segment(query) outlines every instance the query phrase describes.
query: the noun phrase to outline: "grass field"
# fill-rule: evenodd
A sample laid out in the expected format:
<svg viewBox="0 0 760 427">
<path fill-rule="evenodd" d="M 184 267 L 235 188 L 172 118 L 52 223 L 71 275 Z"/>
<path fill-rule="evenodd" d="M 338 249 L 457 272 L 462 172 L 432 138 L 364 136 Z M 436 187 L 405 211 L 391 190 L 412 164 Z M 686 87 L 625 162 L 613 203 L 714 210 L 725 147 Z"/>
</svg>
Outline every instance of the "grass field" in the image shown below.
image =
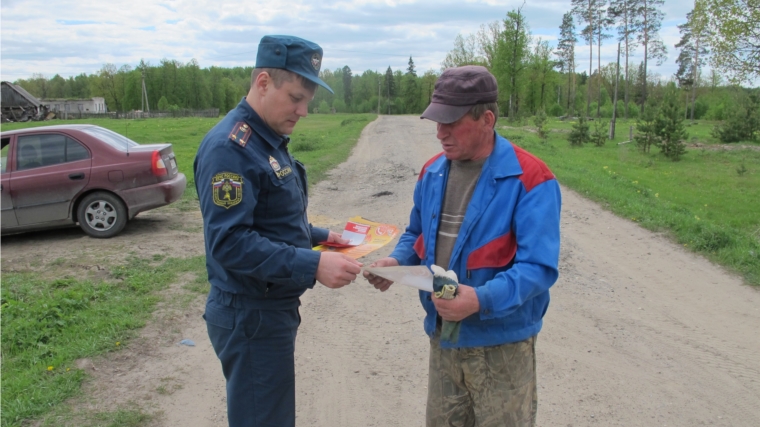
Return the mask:
<svg viewBox="0 0 760 427">
<path fill-rule="evenodd" d="M 649 229 L 667 233 L 680 244 L 743 275 L 749 284 L 760 285 L 760 149 L 760 144 L 753 143 L 722 145 L 709 136 L 714 123 L 702 123 L 687 127 L 690 143 L 700 143 L 700 148 L 688 148 L 687 154 L 678 162 L 669 161 L 654 146 L 651 153 L 642 153 L 631 143 L 618 144 L 628 140 L 628 128 L 636 122 L 618 122 L 616 139 L 601 147 L 588 146 L 571 148 L 566 138 L 572 123 L 551 121 L 548 127 L 553 130 L 546 140 L 541 140 L 530 126 L 518 126 L 501 119 L 497 126 L 499 133 L 543 159 L 555 173 L 561 183 L 600 203 L 617 214 L 636 222 Z M 739 144 L 750 148 L 738 148 Z"/>
<path fill-rule="evenodd" d="M 632 144 L 617 145 L 627 139 L 629 123 L 618 123 L 618 138 L 602 147 L 571 148 L 566 139 L 571 123 L 551 121 L 549 138 L 541 141 L 530 126 L 517 125 L 501 120 L 497 127 L 498 132 L 542 158 L 553 170 L 560 182 L 618 214 L 647 228 L 667 233 L 680 244 L 742 274 L 753 286 L 760 283 L 760 151 L 719 146 L 709 137 L 712 124 L 703 123 L 689 128 L 690 141 L 705 144 L 703 148 L 691 148 L 680 162 L 670 162 L 654 148 L 651 154 L 640 153 Z M 182 272 L 192 272 L 196 278 L 189 286 L 196 292 L 204 292 L 204 262 L 202 258 L 180 259 L 133 259 L 125 265 L 110 265 L 108 277 L 101 281 L 82 280 L 72 277 L 62 277 L 55 280 L 41 280 L 30 272 L 2 272 L 2 426 L 18 426 L 51 413 L 65 413 L 64 400 L 78 394 L 85 374 L 74 366 L 74 360 L 114 351 L 129 344 L 162 297 L 160 292 Z M 310 115 L 299 123 L 292 137 L 291 152 L 307 166 L 311 185 L 323 179 L 327 172 L 348 157 L 363 128 L 375 115 Z M 190 181 L 180 207 L 198 209 L 192 180 L 192 161 L 202 137 L 219 120 L 186 118 L 182 119 L 117 120 L 87 121 L 121 133 L 140 143 L 171 142 L 181 170 Z M 112 413 L 94 414 L 88 425 L 141 425 L 147 417 L 138 411 L 124 409 Z M 59 123 L 3 124 L 3 130 Z M 44 268 L 56 269 L 55 263 Z M 42 425 L 56 425 L 46 420 Z"/>
</svg>

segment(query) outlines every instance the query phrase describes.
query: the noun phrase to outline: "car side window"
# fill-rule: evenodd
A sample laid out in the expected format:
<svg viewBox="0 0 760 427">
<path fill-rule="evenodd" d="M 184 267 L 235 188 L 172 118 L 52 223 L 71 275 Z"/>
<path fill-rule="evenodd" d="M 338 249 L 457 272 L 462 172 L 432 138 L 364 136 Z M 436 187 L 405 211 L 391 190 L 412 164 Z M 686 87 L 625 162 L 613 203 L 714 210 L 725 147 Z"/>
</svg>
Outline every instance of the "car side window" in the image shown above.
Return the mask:
<svg viewBox="0 0 760 427">
<path fill-rule="evenodd" d="M 7 161 L 10 144 L 10 138 L 2 138 L 2 143 L 1 158 L 2 168 L 0 173 L 6 173 L 7 169 Z"/>
<path fill-rule="evenodd" d="M 17 143 L 16 160 L 17 170 L 26 170 L 42 166 L 40 153 L 41 151 L 40 136 L 36 135 L 30 136 L 22 136 L 18 137 Z"/>
<path fill-rule="evenodd" d="M 40 151 L 42 166 L 49 166 L 64 163 L 66 160 L 65 156 L 66 146 L 66 138 L 64 135 L 56 134 L 47 134 L 43 135 L 40 135 L 40 139 L 41 151 Z"/>
<path fill-rule="evenodd" d="M 68 162 L 87 159 L 90 157 L 89 151 L 86 148 L 76 141 L 72 139 L 67 137 L 66 140 L 66 161 Z"/>
<path fill-rule="evenodd" d="M 90 157 L 89 151 L 77 141 L 60 134 L 45 134 L 41 135 L 22 136 L 18 138 L 18 149 L 17 162 L 19 171 L 42 166 L 50 166 L 72 161 L 86 159 Z"/>
</svg>

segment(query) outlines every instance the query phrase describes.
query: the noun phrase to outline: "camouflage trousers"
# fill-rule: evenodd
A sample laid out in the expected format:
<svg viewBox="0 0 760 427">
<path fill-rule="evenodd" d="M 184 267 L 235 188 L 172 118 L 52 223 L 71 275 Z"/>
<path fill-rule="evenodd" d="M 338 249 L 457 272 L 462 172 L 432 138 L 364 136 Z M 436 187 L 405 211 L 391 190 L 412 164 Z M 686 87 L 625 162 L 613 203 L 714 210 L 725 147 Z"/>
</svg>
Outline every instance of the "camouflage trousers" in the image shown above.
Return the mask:
<svg viewBox="0 0 760 427">
<path fill-rule="evenodd" d="M 439 334 L 437 330 L 431 341 L 428 394 L 426 417 L 426 427 L 535 427 L 537 403 L 535 360 L 535 336 L 521 342 L 485 347 L 446 349 L 440 348 Z"/>
</svg>

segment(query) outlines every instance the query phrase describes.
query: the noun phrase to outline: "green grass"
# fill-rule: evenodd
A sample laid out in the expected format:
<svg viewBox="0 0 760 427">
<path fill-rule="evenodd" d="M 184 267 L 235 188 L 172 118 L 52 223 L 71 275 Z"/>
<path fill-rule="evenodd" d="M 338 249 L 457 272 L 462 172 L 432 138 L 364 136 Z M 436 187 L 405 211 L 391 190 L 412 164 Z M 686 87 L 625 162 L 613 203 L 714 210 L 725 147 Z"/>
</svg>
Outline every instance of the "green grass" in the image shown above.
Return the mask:
<svg viewBox="0 0 760 427">
<path fill-rule="evenodd" d="M 75 360 L 115 351 L 129 342 L 145 324 L 156 304 L 161 299 L 160 291 L 177 278 L 178 274 L 190 272 L 205 279 L 205 262 L 202 256 L 183 259 L 170 258 L 159 264 L 152 263 L 148 260 L 134 258 L 126 265 L 112 266 L 107 280 L 96 282 L 66 277 L 53 280 L 42 280 L 32 273 L 4 273 L 2 292 L 2 426 L 20 425 L 24 420 L 44 414 L 67 398 L 76 395 L 85 376 L 84 372 L 76 367 Z"/>
<path fill-rule="evenodd" d="M 315 114 L 308 116 L 300 122 L 293 133 L 290 147 L 292 155 L 307 166 L 309 184 L 313 185 L 326 178 L 327 173 L 337 165 L 347 160 L 360 135 L 363 128 L 377 117 L 373 114 L 362 114 L 350 115 L 346 114 L 326 115 Z"/>
<path fill-rule="evenodd" d="M 709 134 L 713 124 L 701 123 L 687 128 L 691 140 L 695 135 L 704 148 L 690 148 L 680 162 L 672 162 L 661 155 L 655 146 L 649 154 L 639 152 L 633 144 L 617 144 L 628 139 L 628 123 L 618 123 L 616 139 L 599 148 L 589 145 L 573 149 L 566 140 L 567 133 L 552 131 L 546 141 L 541 141 L 536 134 L 524 129 L 498 129 L 499 133 L 543 159 L 556 175 L 561 183 L 598 202 L 615 213 L 638 223 L 651 230 L 665 232 L 685 247 L 699 253 L 743 275 L 747 282 L 754 285 L 760 285 L 760 182 L 760 151 L 748 149 L 722 149 Z M 548 128 L 569 130 L 571 123 L 551 121 Z M 500 121 L 498 126 L 511 126 L 507 121 Z M 756 143 L 745 143 L 749 145 L 760 146 Z"/>
</svg>

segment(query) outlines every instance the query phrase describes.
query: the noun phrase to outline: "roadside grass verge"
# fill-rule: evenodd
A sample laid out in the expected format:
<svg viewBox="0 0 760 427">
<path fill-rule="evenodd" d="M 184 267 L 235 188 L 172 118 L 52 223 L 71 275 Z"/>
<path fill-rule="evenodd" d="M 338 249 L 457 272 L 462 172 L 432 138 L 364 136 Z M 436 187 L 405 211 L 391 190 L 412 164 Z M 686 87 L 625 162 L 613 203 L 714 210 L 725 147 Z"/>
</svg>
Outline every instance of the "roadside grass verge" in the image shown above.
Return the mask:
<svg viewBox="0 0 760 427">
<path fill-rule="evenodd" d="M 170 258 L 158 263 L 145 259 L 131 258 L 126 265 L 110 267 L 109 278 L 100 281 L 82 280 L 71 277 L 45 280 L 30 272 L 4 273 L 2 291 L 2 426 L 19 426 L 26 420 L 43 415 L 68 398 L 77 395 L 86 373 L 75 365 L 77 360 L 119 350 L 129 342 L 146 323 L 156 305 L 161 299 L 160 293 L 181 274 L 192 273 L 205 279 L 205 261 L 202 256 L 184 259 Z M 189 290 L 202 290 L 202 287 L 188 287 Z"/>
<path fill-rule="evenodd" d="M 633 144 L 617 144 L 628 139 L 628 124 L 618 123 L 618 137 L 602 147 L 586 146 L 572 149 L 564 133 L 550 133 L 547 140 L 542 140 L 527 128 L 503 128 L 512 124 L 501 119 L 496 127 L 499 133 L 544 160 L 564 185 L 597 202 L 618 215 L 634 221 L 651 230 L 666 233 L 683 246 L 742 275 L 749 284 L 760 286 L 760 178 L 760 151 L 748 149 L 734 149 L 690 148 L 680 162 L 673 162 L 661 155 L 655 146 L 650 153 L 640 153 Z M 713 124 L 703 123 L 686 128 L 690 135 L 694 127 L 704 139 L 699 141 L 709 145 L 718 143 L 706 136 Z M 569 128 L 569 122 L 549 122 L 549 129 Z"/>
</svg>

